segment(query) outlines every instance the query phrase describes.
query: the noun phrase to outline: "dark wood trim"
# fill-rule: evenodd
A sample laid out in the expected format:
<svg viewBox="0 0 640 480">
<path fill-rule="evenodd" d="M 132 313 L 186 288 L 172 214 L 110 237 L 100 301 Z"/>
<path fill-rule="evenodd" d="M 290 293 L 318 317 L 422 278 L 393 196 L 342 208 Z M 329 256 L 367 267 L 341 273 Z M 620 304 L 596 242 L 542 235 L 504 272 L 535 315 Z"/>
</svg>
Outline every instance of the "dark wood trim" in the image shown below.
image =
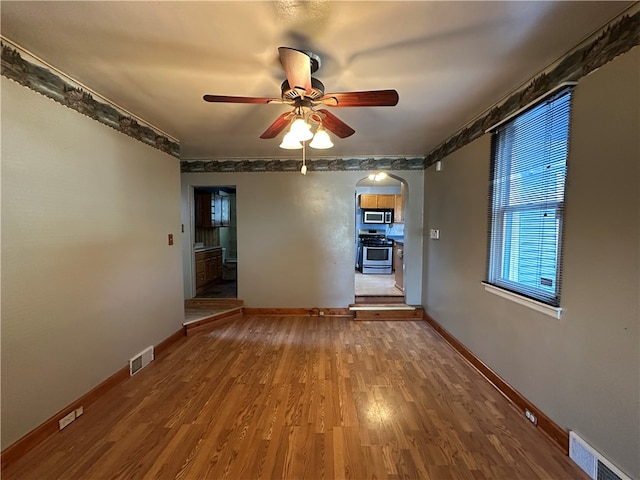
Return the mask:
<svg viewBox="0 0 640 480">
<path fill-rule="evenodd" d="M 429 325 L 455 350 L 473 366 L 477 370 L 501 393 L 519 410 L 524 413 L 525 409 L 527 409 L 536 415 L 538 420 L 537 427 L 550 438 L 553 443 L 568 456 L 569 448 L 569 434 L 535 406 L 525 397 L 503 379 L 463 344 L 431 317 L 426 312 L 423 317 Z"/>
<path fill-rule="evenodd" d="M 352 317 L 351 311 L 347 308 L 250 308 L 244 307 L 244 315 L 276 316 L 308 316 L 312 317 L 327 316 Z"/>
<path fill-rule="evenodd" d="M 355 320 L 423 320 L 423 311 L 422 307 L 416 307 L 410 310 L 406 309 L 398 310 L 387 309 L 373 310 L 353 310 Z"/>
<path fill-rule="evenodd" d="M 405 304 L 405 296 L 375 296 L 357 295 L 355 297 L 355 301 L 354 305 L 372 304 Z"/>
<path fill-rule="evenodd" d="M 130 377 L 128 364 L 116 372 L 94 388 L 72 403 L 64 408 L 1 452 L 0 468 L 4 470 L 8 465 L 14 462 L 45 440 L 59 431 L 58 421 L 67 414 L 82 406 L 86 414 L 88 407 L 112 389 Z M 155 358 L 165 353 L 170 346 L 185 336 L 184 328 L 179 330 L 154 347 Z"/>
<path fill-rule="evenodd" d="M 184 328 L 177 331 L 158 344 L 154 348 L 154 357 L 157 358 L 162 355 L 167 351 L 169 347 L 178 341 L 185 336 L 186 336 L 186 332 Z"/>
<path fill-rule="evenodd" d="M 242 307 L 244 303 L 242 299 L 230 298 L 210 298 L 196 297 L 189 299 L 185 300 L 185 307 L 193 308 L 197 308 L 204 307 L 202 308 L 225 309 L 229 309 L 238 307 Z"/>
</svg>

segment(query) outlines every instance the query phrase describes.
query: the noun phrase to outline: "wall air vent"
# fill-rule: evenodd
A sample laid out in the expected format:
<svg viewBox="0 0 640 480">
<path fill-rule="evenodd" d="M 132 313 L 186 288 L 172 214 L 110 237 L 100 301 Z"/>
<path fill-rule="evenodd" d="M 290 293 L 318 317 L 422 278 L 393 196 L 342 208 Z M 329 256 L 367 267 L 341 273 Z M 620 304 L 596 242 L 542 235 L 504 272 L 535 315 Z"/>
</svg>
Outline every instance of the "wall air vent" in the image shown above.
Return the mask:
<svg viewBox="0 0 640 480">
<path fill-rule="evenodd" d="M 570 430 L 569 447 L 569 457 L 594 480 L 632 480 L 626 475 L 605 458 L 590 445 L 574 432 Z"/>
<path fill-rule="evenodd" d="M 133 375 L 149 364 L 154 358 L 154 347 L 150 346 L 129 360 L 130 371 L 130 375 Z"/>
</svg>

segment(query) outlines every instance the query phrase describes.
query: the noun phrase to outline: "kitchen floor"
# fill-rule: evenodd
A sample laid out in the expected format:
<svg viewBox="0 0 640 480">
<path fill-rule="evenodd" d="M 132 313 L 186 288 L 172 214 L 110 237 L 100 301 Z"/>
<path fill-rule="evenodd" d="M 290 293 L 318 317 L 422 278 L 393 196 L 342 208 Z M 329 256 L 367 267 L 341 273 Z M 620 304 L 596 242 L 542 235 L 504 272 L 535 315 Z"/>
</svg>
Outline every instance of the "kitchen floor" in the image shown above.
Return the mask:
<svg viewBox="0 0 640 480">
<path fill-rule="evenodd" d="M 224 271 L 222 280 L 215 284 L 210 286 L 208 289 L 195 296 L 198 298 L 237 298 L 237 263 L 233 262 L 228 262 L 223 265 Z"/>
<path fill-rule="evenodd" d="M 403 292 L 395 286 L 395 278 L 394 274 L 365 274 L 355 271 L 355 296 L 387 296 L 400 297 L 405 296 Z M 237 282 L 235 277 L 231 279 L 224 279 L 203 292 L 197 295 L 197 298 L 237 298 Z"/>
<path fill-rule="evenodd" d="M 237 284 L 236 280 L 222 280 L 196 296 L 196 298 L 237 298 Z"/>
<path fill-rule="evenodd" d="M 395 286 L 395 274 L 363 274 L 357 271 L 355 273 L 355 296 L 395 296 L 400 297 L 405 296 L 403 292 Z"/>
</svg>

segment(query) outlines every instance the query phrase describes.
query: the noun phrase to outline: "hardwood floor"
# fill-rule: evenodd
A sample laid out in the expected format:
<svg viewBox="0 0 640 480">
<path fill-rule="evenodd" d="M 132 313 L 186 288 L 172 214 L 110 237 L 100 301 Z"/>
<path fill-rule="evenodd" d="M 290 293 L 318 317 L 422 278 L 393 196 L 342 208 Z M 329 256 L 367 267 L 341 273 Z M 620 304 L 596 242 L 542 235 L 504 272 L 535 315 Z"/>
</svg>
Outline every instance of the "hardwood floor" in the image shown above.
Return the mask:
<svg viewBox="0 0 640 480">
<path fill-rule="evenodd" d="M 187 479 L 365 479 L 519 479 L 585 479 L 589 478 L 439 337 L 425 321 L 357 321 L 334 317 L 244 317 L 239 321 L 224 322 L 171 345 L 167 353 L 88 408 L 83 416 L 2 472 L 2 479 Z"/>
</svg>

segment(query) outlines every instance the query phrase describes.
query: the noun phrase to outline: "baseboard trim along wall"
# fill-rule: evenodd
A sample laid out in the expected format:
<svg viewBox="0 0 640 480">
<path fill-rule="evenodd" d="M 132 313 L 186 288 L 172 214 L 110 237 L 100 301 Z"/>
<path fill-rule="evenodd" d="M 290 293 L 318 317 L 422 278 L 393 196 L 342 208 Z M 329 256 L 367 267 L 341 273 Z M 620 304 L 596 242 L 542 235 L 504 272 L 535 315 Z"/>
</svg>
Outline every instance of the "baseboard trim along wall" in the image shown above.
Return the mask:
<svg viewBox="0 0 640 480">
<path fill-rule="evenodd" d="M 130 377 L 129 365 L 127 365 L 116 372 L 94 388 L 31 431 L 1 452 L 0 468 L 4 470 L 9 464 L 13 463 L 45 440 L 59 431 L 59 420 L 79 408 L 85 410 L 112 389 Z M 154 347 L 156 359 L 167 351 L 170 346 L 185 336 L 184 329 L 180 329 Z"/>
<path fill-rule="evenodd" d="M 520 411 L 524 414 L 527 410 L 535 415 L 537 419 L 537 427 L 562 451 L 568 456 L 569 450 L 569 434 L 535 406 L 525 397 L 503 379 L 479 358 L 429 315 L 425 313 L 424 318 L 429 325 L 455 350 L 478 371 Z"/>
<path fill-rule="evenodd" d="M 158 344 L 154 347 L 155 353 L 156 358 L 164 354 L 169 347 L 178 341 L 186 335 L 186 334 L 183 328 L 177 331 Z"/>
</svg>

